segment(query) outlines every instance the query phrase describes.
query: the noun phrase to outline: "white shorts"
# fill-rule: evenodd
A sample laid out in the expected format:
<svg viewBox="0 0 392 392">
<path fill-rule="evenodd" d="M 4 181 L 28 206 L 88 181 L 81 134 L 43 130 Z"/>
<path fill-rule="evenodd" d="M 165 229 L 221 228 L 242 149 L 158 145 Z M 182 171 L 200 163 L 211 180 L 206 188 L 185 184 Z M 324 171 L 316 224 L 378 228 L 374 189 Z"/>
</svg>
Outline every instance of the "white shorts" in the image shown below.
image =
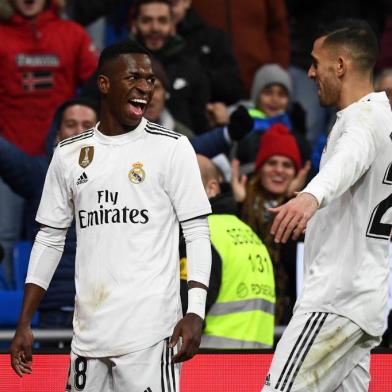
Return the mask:
<svg viewBox="0 0 392 392">
<path fill-rule="evenodd" d="M 347 318 L 330 313 L 315 312 L 293 316 L 277 346 L 262 392 L 276 391 L 285 392 L 358 392 L 367 391 L 370 378 L 369 368 L 370 360 L 370 350 L 379 343 L 380 338 L 368 335 L 357 325 Z"/>
<path fill-rule="evenodd" d="M 171 360 L 178 350 L 178 345 L 173 348 L 169 348 L 169 338 L 167 338 L 157 344 L 149 348 L 121 356 L 97 358 L 88 358 L 79 356 L 72 352 L 67 385 L 66 392 L 77 391 L 92 392 L 179 392 L 179 386 L 180 364 L 174 364 Z"/>
</svg>

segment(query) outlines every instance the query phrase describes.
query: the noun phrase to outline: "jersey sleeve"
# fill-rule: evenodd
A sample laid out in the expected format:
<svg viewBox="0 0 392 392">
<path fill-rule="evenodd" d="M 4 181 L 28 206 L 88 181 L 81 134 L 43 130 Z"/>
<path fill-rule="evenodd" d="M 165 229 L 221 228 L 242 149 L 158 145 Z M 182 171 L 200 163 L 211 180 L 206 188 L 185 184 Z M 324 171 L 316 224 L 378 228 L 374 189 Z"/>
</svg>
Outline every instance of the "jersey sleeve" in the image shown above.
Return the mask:
<svg viewBox="0 0 392 392">
<path fill-rule="evenodd" d="M 182 136 L 177 141 L 170 163 L 170 169 L 168 175 L 168 193 L 177 215 L 179 221 L 185 221 L 199 216 L 206 215 L 211 213 L 211 207 L 202 183 L 201 176 L 197 161 L 195 152 L 192 147 L 189 141 L 186 137 Z"/>
<path fill-rule="evenodd" d="M 319 203 L 320 209 L 341 195 L 357 182 L 360 177 L 367 171 L 374 160 L 378 150 L 382 141 L 379 130 L 375 125 L 375 121 L 370 118 L 365 119 L 363 115 L 359 114 L 357 116 L 352 116 L 346 123 L 330 157 L 322 167 L 319 172 L 302 192 L 310 193 L 316 197 Z"/>
<path fill-rule="evenodd" d="M 55 228 L 68 228 L 72 222 L 74 213 L 74 208 L 72 198 L 72 192 L 71 188 L 67 183 L 65 176 L 66 171 L 60 156 L 59 146 L 54 154 L 47 173 L 39 208 L 36 217 L 36 221 L 41 224 Z"/>
</svg>

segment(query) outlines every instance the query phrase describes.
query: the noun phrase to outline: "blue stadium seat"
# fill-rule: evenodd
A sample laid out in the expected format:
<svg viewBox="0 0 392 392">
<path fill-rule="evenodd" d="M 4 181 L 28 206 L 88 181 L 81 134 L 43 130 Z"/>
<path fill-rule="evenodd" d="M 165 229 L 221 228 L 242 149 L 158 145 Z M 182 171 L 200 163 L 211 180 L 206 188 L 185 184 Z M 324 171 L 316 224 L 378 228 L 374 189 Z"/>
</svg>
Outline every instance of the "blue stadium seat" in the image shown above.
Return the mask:
<svg viewBox="0 0 392 392">
<path fill-rule="evenodd" d="M 2 264 L 0 262 L 0 290 L 8 290 L 9 288 L 9 286 L 5 277 L 5 272 Z"/>
<path fill-rule="evenodd" d="M 0 290 L 0 310 L 1 308 L 0 317 L 0 328 L 5 328 L 16 327 L 20 312 L 22 303 L 23 295 L 23 290 Z M 33 318 L 32 323 L 32 327 L 38 326 L 39 316 L 38 312 L 36 312 Z"/>
<path fill-rule="evenodd" d="M 28 241 L 20 241 L 15 244 L 13 252 L 13 269 L 14 285 L 16 290 L 23 290 L 28 267 L 29 257 L 31 252 L 32 246 L 32 242 Z"/>
</svg>

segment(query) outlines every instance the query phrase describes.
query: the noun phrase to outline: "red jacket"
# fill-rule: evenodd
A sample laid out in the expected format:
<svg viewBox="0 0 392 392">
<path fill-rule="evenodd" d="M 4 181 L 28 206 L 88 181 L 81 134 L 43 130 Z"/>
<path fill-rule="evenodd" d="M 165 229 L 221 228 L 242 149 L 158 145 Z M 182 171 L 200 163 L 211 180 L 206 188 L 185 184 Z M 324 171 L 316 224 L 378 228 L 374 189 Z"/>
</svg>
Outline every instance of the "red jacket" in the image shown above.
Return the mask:
<svg viewBox="0 0 392 392">
<path fill-rule="evenodd" d="M 206 22 L 211 25 L 227 32 L 231 41 L 245 87 L 248 94 L 252 83 L 254 74 L 260 66 L 269 63 L 276 63 L 285 68 L 289 66 L 290 51 L 289 32 L 287 12 L 284 0 L 215 0 L 211 1 L 199 0 L 193 0 L 192 4 Z"/>
<path fill-rule="evenodd" d="M 34 20 L 25 19 L 21 15 L 14 13 L 8 22 L 0 23 L 0 134 L 30 155 L 37 155 L 45 152 L 44 145 L 54 113 L 60 104 L 65 100 L 75 95 L 76 87 L 92 75 L 97 65 L 97 55 L 87 34 L 82 27 L 72 21 L 60 19 L 53 5 Z"/>
</svg>

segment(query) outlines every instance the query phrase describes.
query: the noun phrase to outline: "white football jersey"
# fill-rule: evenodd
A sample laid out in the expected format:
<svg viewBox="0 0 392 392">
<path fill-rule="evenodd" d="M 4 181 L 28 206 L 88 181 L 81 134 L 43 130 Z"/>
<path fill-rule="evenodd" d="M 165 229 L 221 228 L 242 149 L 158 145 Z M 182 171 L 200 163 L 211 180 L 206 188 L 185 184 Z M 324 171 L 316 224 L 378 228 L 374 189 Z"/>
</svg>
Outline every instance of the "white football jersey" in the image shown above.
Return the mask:
<svg viewBox="0 0 392 392">
<path fill-rule="evenodd" d="M 187 138 L 144 119 L 134 131 L 118 136 L 105 136 L 96 127 L 80 135 L 62 141 L 57 148 L 48 171 L 41 201 L 36 220 L 41 224 L 57 228 L 67 228 L 76 217 L 77 245 L 75 272 L 76 293 L 72 350 L 79 355 L 94 357 L 121 355 L 149 347 L 172 334 L 175 325 L 181 316 L 181 305 L 179 291 L 179 222 L 211 213 L 210 205 L 204 190 L 194 150 Z"/>
<path fill-rule="evenodd" d="M 304 285 L 300 296 L 296 304 L 295 311 L 303 313 L 311 311 L 330 312 L 347 317 L 356 323 L 369 334 L 379 336 L 383 333 L 388 291 L 388 276 L 389 272 L 388 255 L 392 224 L 392 113 L 386 93 L 372 93 L 337 113 L 337 119 L 331 132 L 321 160 L 320 171 L 304 190 L 314 195 L 320 203 L 320 208 L 310 221 L 306 233 L 304 255 Z"/>
</svg>

